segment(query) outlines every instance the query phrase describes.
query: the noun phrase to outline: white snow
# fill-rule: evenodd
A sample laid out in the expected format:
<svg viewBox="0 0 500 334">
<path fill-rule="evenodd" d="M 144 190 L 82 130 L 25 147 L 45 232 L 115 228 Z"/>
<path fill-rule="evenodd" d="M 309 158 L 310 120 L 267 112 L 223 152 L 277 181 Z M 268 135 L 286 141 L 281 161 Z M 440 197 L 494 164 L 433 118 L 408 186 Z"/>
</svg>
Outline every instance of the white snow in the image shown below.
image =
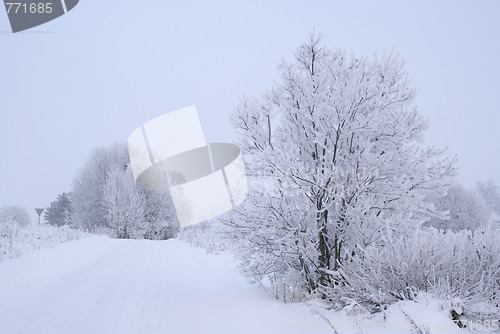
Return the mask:
<svg viewBox="0 0 500 334">
<path fill-rule="evenodd" d="M 434 300 L 421 297 L 419 302 L 402 302 L 391 306 L 384 314 L 366 315 L 347 315 L 345 311 L 335 313 L 318 307 L 318 303 L 303 303 L 285 304 L 272 298 L 256 285 L 249 284 L 236 270 L 234 260 L 228 255 L 210 255 L 179 240 L 157 241 L 108 239 L 96 236 L 68 242 L 49 249 L 39 250 L 18 258 L 0 262 L 0 333 L 94 333 L 189 333 L 218 334 L 233 333 L 334 334 L 334 329 L 323 319 L 328 319 L 340 334 L 347 333 L 418 333 L 400 311 L 404 311 L 416 322 L 425 325 L 431 334 L 443 333 L 456 334 L 465 333 L 449 320 L 447 310 Z"/>
<path fill-rule="evenodd" d="M 256 286 L 250 284 L 236 271 L 234 263 L 230 256 L 208 255 L 201 249 L 196 249 L 178 240 L 158 241 L 116 240 L 99 237 L 91 237 L 27 254 L 19 259 L 8 260 L 0 263 L 0 333 L 207 333 L 311 333 L 311 327 L 317 333 L 333 333 L 327 324 L 311 313 L 305 304 L 284 304 L 271 298 Z"/>
<path fill-rule="evenodd" d="M 58 227 L 46 224 L 31 224 L 20 228 L 19 223 L 12 221 L 4 221 L 0 223 L 0 261 L 6 259 L 19 257 L 23 254 L 32 252 L 39 249 L 52 247 L 61 243 L 89 236 L 89 234 L 70 228 L 66 226 Z"/>
</svg>

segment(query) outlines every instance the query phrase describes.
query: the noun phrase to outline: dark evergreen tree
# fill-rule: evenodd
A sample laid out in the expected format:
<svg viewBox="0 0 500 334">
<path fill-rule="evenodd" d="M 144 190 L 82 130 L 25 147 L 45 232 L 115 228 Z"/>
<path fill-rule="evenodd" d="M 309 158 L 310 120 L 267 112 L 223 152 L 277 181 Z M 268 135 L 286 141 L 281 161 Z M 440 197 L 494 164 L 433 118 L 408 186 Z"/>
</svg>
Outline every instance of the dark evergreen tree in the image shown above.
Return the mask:
<svg viewBox="0 0 500 334">
<path fill-rule="evenodd" d="M 52 202 L 50 206 L 46 208 L 44 218 L 47 223 L 56 226 L 62 226 L 70 223 L 73 211 L 70 199 L 70 194 L 65 192 L 64 192 L 58 196 L 56 200 Z"/>
</svg>

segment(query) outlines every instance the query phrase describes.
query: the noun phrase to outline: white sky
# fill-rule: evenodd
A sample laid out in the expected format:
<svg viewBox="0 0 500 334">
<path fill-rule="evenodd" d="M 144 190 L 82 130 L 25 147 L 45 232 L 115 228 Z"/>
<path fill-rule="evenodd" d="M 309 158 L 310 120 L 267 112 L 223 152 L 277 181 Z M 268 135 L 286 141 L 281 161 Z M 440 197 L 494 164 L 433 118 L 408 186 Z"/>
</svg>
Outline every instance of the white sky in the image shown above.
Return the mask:
<svg viewBox="0 0 500 334">
<path fill-rule="evenodd" d="M 449 147 L 449 155 L 458 155 L 462 182 L 469 186 L 490 179 L 500 185 L 500 158 L 496 144 L 500 142 L 500 0 L 405 1 L 168 1 L 154 0 L 144 1 L 118 0 L 96 1 L 81 0 L 78 6 L 61 18 L 23 33 L 11 34 L 6 12 L 0 9 L 0 206 L 15 204 L 25 206 L 35 216 L 33 207 L 47 207 L 61 192 L 70 190 L 72 181 L 93 148 L 127 140 L 128 135 L 139 125 L 168 111 L 195 104 L 198 108 L 207 139 L 213 142 L 234 141 L 235 135 L 228 122 L 229 113 L 243 95 L 257 95 L 277 80 L 276 64 L 283 58 L 290 58 L 293 51 L 313 30 L 324 35 L 324 43 L 330 47 L 339 47 L 360 56 L 393 49 L 404 58 L 414 84 L 421 89 L 415 104 L 432 122 L 425 142 L 441 147 Z"/>
</svg>

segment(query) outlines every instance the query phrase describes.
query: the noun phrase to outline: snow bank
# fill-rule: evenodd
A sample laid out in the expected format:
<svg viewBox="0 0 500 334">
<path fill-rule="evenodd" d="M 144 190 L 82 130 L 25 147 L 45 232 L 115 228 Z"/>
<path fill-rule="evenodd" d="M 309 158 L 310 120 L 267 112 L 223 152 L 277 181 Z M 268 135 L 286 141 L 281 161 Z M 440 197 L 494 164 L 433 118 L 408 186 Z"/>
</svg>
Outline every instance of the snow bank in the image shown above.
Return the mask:
<svg viewBox="0 0 500 334">
<path fill-rule="evenodd" d="M 16 223 L 12 221 L 5 221 L 0 226 L 0 261 L 11 258 L 18 257 L 26 253 L 39 249 L 51 247 L 57 244 L 84 237 L 89 235 L 78 230 L 72 229 L 66 226 L 60 227 L 56 227 L 49 225 L 29 225 L 25 227 L 21 227 Z"/>
</svg>

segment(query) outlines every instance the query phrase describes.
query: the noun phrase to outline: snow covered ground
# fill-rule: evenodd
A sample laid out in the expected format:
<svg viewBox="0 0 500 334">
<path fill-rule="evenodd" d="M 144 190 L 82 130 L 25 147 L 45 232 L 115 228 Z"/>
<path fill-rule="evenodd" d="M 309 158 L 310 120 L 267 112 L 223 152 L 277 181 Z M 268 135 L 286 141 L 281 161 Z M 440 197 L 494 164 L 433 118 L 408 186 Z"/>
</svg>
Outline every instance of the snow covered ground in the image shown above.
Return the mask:
<svg viewBox="0 0 500 334">
<path fill-rule="evenodd" d="M 91 237 L 42 250 L 0 263 L 0 333 L 218 333 L 311 333 L 310 327 L 318 333 L 331 333 L 329 326 L 310 313 L 305 305 L 283 304 L 269 297 L 257 287 L 248 284 L 234 268 L 234 263 L 229 256 L 208 255 L 201 249 L 195 249 L 178 240 L 159 241 L 115 240 L 98 237 Z"/>
<path fill-rule="evenodd" d="M 428 326 L 430 333 L 463 333 L 437 305 L 408 302 L 397 304 L 387 310 L 385 321 L 383 315 L 350 317 L 342 313 L 327 312 L 323 308 L 311 313 L 311 307 L 303 303 L 285 304 L 273 299 L 257 286 L 251 285 L 236 271 L 234 262 L 229 255 L 210 255 L 181 241 L 116 240 L 93 236 L 24 255 L 20 258 L 0 262 L 0 333 L 207 333 L 281 333 L 286 334 L 335 333 L 334 329 L 316 312 L 324 313 L 339 333 L 419 333 L 404 316 L 402 309 L 417 322 Z"/>
</svg>

